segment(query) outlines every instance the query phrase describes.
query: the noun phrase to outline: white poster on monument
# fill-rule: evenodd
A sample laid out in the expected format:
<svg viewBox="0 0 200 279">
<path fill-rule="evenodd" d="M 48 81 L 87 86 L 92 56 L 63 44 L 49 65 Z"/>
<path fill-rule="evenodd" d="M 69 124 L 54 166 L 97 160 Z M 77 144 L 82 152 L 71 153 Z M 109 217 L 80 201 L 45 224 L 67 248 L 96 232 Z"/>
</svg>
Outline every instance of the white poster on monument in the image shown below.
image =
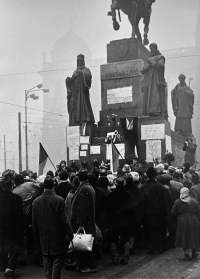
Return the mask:
<svg viewBox="0 0 200 279">
<path fill-rule="evenodd" d="M 117 88 L 112 89 L 108 89 L 107 92 L 107 104 L 111 104 L 124 103 L 131 102 L 133 101 L 132 92 L 132 86 L 127 87 Z"/>
<path fill-rule="evenodd" d="M 146 162 L 153 162 L 155 158 L 161 159 L 161 140 L 147 140 L 146 143 Z"/>
<path fill-rule="evenodd" d="M 69 160 L 79 160 L 79 145 L 77 148 L 77 146 L 73 146 L 75 147 L 69 148 Z"/>
<path fill-rule="evenodd" d="M 165 137 L 165 124 L 153 124 L 149 125 L 141 125 L 141 140 L 149 140 L 160 139 L 164 139 Z"/>
<path fill-rule="evenodd" d="M 166 148 L 166 152 L 168 152 L 172 153 L 172 141 L 170 136 L 166 135 L 165 138 Z"/>
</svg>

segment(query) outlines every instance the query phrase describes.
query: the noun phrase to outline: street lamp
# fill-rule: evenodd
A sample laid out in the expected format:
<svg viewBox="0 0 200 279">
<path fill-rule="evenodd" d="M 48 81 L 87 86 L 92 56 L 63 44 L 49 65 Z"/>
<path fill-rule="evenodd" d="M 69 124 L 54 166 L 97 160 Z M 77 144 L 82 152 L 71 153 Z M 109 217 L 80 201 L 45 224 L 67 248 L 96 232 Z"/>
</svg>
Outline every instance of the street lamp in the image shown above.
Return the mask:
<svg viewBox="0 0 200 279">
<path fill-rule="evenodd" d="M 27 122 L 27 102 L 28 98 L 32 98 L 34 100 L 40 99 L 38 98 L 40 97 L 31 92 L 40 91 L 42 90 L 44 93 L 48 93 L 49 91 L 49 89 L 43 89 L 43 84 L 38 84 L 38 85 L 28 90 L 25 90 L 25 137 L 26 153 L 26 169 L 28 172 L 28 132 L 27 127 L 28 129 Z"/>
</svg>

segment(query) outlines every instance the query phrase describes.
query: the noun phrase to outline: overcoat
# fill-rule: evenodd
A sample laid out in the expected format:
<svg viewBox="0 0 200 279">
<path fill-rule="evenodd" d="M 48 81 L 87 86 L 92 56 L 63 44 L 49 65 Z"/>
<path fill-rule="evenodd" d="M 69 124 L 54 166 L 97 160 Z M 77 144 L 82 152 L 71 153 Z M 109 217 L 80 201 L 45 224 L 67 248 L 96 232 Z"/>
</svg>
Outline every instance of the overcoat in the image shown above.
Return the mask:
<svg viewBox="0 0 200 279">
<path fill-rule="evenodd" d="M 55 255 L 64 254 L 65 252 L 66 236 L 73 233 L 71 226 L 69 222 L 68 217 L 65 213 L 65 203 L 64 199 L 55 194 L 54 190 L 48 190 L 46 189 L 41 196 L 35 199 L 33 203 L 32 214 L 32 220 L 34 239 L 37 244 L 40 239 L 42 254 L 45 255 Z"/>
<path fill-rule="evenodd" d="M 4 252 L 8 253 L 12 251 L 17 251 L 23 248 L 23 213 L 22 200 L 19 196 L 15 194 L 10 191 L 4 191 L 4 192 L 0 194 L 0 253 Z"/>
<path fill-rule="evenodd" d="M 177 217 L 176 243 L 176 247 L 179 247 L 185 249 L 195 249 L 200 247 L 200 208 L 198 202 L 193 199 L 190 199 L 189 203 L 183 202 L 179 199 L 175 201 L 175 202 L 171 212 L 172 216 Z"/>
<path fill-rule="evenodd" d="M 165 195 L 164 190 L 164 186 L 153 179 L 149 179 L 147 182 L 142 185 L 140 189 L 144 204 L 145 210 L 145 215 L 147 223 L 149 227 L 164 227 L 166 224 L 167 218 L 166 220 L 167 214 L 167 207 Z"/>
<path fill-rule="evenodd" d="M 95 192 L 91 185 L 89 184 L 88 179 L 80 184 L 73 196 L 71 202 L 71 213 L 70 220 L 74 233 L 76 233 L 79 227 L 79 226 L 83 226 L 87 234 L 92 234 L 96 239 L 95 220 Z"/>
<path fill-rule="evenodd" d="M 133 196 L 130 192 L 126 191 L 124 186 L 118 186 L 106 197 L 105 216 L 105 228 L 111 231 L 120 229 L 130 227 L 135 223 L 134 208 L 135 200 Z"/>
</svg>

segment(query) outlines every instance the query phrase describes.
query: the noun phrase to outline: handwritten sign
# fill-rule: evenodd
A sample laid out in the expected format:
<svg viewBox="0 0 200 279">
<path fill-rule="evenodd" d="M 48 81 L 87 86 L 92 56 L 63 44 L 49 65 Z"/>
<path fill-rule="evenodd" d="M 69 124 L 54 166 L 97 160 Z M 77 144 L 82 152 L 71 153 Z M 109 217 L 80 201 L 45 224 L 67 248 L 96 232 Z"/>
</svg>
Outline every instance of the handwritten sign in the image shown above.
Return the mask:
<svg viewBox="0 0 200 279">
<path fill-rule="evenodd" d="M 161 159 L 161 141 L 159 140 L 147 140 L 146 143 L 146 162 L 153 162 L 154 159 L 157 158 Z"/>
<path fill-rule="evenodd" d="M 160 139 L 164 139 L 165 137 L 165 125 L 163 124 L 152 124 L 150 125 L 141 125 L 141 140 L 147 140 Z"/>
<path fill-rule="evenodd" d="M 69 148 L 69 160 L 79 160 L 79 147 L 76 147 L 76 146 L 72 148 Z"/>
</svg>

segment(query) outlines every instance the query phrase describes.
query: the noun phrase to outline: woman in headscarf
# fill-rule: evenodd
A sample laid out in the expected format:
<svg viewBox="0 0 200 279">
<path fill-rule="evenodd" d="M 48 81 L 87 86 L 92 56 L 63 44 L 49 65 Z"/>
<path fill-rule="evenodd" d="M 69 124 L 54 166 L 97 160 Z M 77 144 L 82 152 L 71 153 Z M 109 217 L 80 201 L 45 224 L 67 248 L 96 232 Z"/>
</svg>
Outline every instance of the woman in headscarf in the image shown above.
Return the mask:
<svg viewBox="0 0 200 279">
<path fill-rule="evenodd" d="M 189 189 L 185 187 L 183 187 L 180 192 L 180 199 L 176 200 L 173 207 L 171 211 L 172 216 L 177 217 L 177 221 L 176 242 L 176 247 L 183 248 L 185 256 L 185 261 L 190 261 L 191 259 L 189 255 L 189 249 L 192 249 L 192 259 L 193 259 L 197 258 L 198 254 L 196 252 L 196 248 L 197 250 L 200 246 L 200 208 L 198 202 L 191 198 L 190 199 L 189 193 Z"/>
</svg>

